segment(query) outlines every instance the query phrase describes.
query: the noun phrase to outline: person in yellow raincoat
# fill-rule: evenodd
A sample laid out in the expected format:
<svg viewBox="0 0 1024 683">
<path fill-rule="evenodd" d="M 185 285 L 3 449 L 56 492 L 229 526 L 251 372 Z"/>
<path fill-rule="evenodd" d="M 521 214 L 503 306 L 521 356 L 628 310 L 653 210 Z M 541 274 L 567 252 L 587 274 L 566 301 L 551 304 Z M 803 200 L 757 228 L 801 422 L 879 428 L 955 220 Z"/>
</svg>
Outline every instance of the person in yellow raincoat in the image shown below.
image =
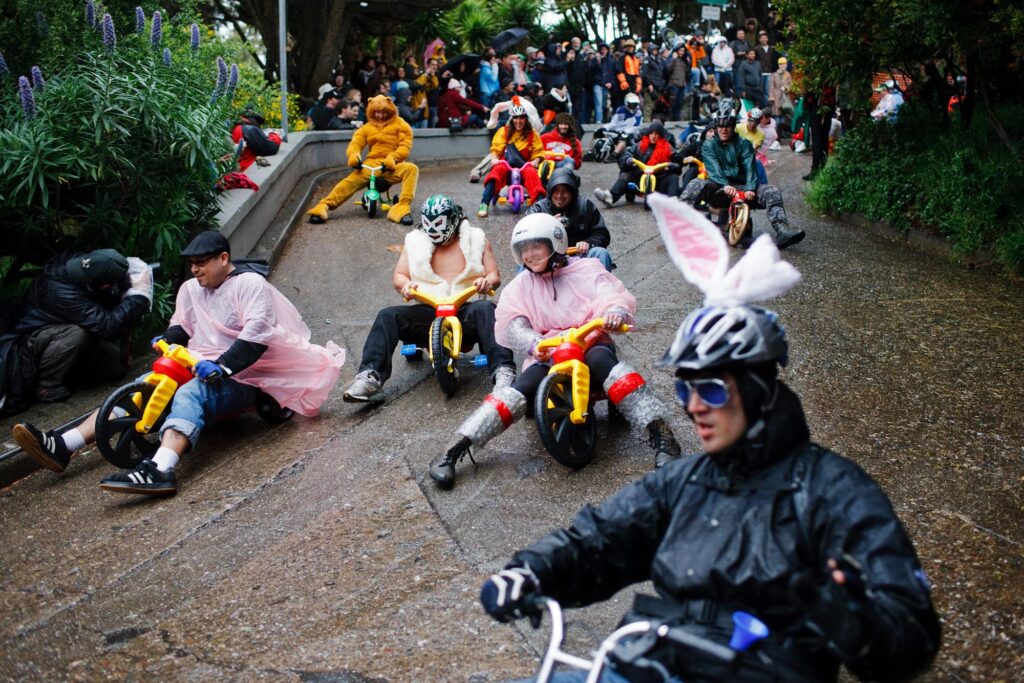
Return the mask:
<svg viewBox="0 0 1024 683">
<path fill-rule="evenodd" d="M 412 127 L 398 116 L 397 108 L 386 95 L 371 97 L 367 104 L 367 122 L 355 130 L 346 151 L 348 166 L 355 169 L 334 187 L 330 194 L 307 212 L 312 223 L 322 223 L 327 220 L 329 211 L 341 205 L 358 191 L 368 186 L 371 171 L 364 166 L 383 166 L 377 177 L 392 185 L 401 184 L 401 194 L 387 214 L 390 221 L 412 226 L 411 207 L 417 185 L 419 170 L 415 164 L 406 161 L 412 149 L 413 137 Z M 364 160 L 360 158 L 365 147 L 368 151 Z"/>
</svg>

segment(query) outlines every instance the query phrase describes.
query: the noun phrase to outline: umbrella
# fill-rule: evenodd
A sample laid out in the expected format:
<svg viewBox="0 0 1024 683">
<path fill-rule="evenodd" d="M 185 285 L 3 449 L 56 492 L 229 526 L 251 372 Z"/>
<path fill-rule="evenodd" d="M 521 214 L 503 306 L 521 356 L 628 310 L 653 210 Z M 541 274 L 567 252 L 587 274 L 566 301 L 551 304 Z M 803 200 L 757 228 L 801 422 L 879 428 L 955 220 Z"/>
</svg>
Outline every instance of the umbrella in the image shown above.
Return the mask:
<svg viewBox="0 0 1024 683">
<path fill-rule="evenodd" d="M 496 51 L 503 51 L 520 42 L 530 32 L 526 29 L 520 28 L 511 28 L 503 31 L 496 35 L 490 44 Z"/>
<path fill-rule="evenodd" d="M 474 71 L 479 67 L 480 59 L 480 55 L 473 53 L 466 53 L 454 57 L 443 66 L 442 71 L 450 71 L 454 77 L 462 81 L 473 74 Z"/>
</svg>

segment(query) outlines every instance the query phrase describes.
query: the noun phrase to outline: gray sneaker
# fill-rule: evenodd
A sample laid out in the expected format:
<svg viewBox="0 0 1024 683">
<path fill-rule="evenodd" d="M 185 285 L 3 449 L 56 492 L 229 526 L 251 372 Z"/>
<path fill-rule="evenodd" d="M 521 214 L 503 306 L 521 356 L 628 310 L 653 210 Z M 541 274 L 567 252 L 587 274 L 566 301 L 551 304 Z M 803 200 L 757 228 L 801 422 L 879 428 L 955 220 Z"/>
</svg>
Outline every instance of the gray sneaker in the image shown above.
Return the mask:
<svg viewBox="0 0 1024 683">
<path fill-rule="evenodd" d="M 493 385 L 495 389 L 503 388 L 511 386 L 514 382 L 516 378 L 516 373 L 515 368 L 506 366 L 500 366 L 495 372 L 493 376 Z"/>
<path fill-rule="evenodd" d="M 614 205 L 614 201 L 609 191 L 599 188 L 594 188 L 593 195 L 607 207 L 610 208 Z"/>
<path fill-rule="evenodd" d="M 343 393 L 343 401 L 350 403 L 382 403 L 386 399 L 382 387 L 382 382 L 376 372 L 369 370 L 357 374 L 351 386 Z"/>
</svg>

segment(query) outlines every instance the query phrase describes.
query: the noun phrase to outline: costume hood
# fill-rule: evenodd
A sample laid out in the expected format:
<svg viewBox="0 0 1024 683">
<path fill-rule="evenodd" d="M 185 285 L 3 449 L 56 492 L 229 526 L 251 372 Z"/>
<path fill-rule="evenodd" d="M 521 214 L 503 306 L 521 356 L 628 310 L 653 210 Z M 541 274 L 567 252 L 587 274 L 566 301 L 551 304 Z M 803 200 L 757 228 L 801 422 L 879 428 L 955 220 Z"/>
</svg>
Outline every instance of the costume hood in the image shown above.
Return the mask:
<svg viewBox="0 0 1024 683">
<path fill-rule="evenodd" d="M 366 109 L 367 118 L 367 122 L 371 125 L 385 126 L 398 115 L 397 108 L 390 98 L 385 95 L 377 95 L 369 99 Z M 379 111 L 384 111 L 388 114 L 385 121 L 381 122 L 377 121 L 374 114 Z"/>
</svg>

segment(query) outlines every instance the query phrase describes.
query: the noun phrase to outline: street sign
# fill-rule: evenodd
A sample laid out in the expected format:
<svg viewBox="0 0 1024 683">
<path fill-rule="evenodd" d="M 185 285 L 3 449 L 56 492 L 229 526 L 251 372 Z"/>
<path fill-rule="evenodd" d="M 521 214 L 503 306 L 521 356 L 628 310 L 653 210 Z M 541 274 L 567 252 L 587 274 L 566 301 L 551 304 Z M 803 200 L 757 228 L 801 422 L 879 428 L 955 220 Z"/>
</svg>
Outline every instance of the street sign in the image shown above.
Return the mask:
<svg viewBox="0 0 1024 683">
<path fill-rule="evenodd" d="M 702 20 L 719 21 L 721 16 L 721 8 L 717 6 L 703 5 L 702 8 L 702 12 L 701 16 Z"/>
<path fill-rule="evenodd" d="M 698 4 L 709 5 L 715 5 L 720 7 L 724 7 L 728 4 L 728 0 L 697 0 Z"/>
</svg>

